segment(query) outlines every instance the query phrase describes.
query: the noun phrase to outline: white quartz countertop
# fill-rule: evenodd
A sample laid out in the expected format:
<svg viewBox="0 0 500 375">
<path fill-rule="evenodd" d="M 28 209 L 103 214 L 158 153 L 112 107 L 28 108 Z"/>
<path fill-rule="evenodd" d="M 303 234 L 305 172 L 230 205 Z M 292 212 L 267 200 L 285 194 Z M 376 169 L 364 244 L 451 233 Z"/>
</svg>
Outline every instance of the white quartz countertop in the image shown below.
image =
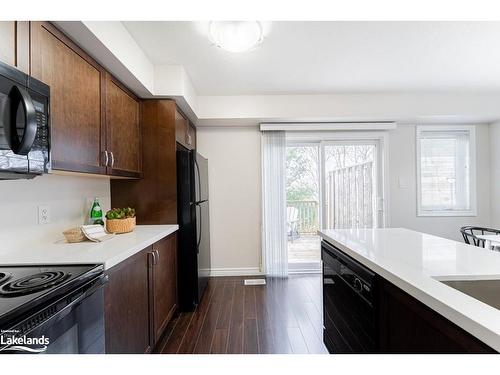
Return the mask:
<svg viewBox="0 0 500 375">
<path fill-rule="evenodd" d="M 32 246 L 24 246 L 17 248 L 13 245 L 8 249 L 2 249 L 0 253 L 0 265 L 10 266 L 17 265 L 37 265 L 42 264 L 46 265 L 65 264 L 103 264 L 105 269 L 108 269 L 119 263 L 154 243 L 178 230 L 178 225 L 138 225 L 133 232 L 124 234 L 117 234 L 110 240 L 100 243 L 88 241 L 77 243 L 67 243 L 63 238 L 61 234 L 60 239 L 53 241 L 41 242 L 33 243 Z M 28 232 L 25 236 L 29 236 Z"/>
<path fill-rule="evenodd" d="M 500 253 L 423 233 L 401 228 L 387 228 L 383 229 L 344 229 L 319 231 L 320 236 L 375 272 L 445 317 L 496 350 L 500 352 L 500 310 L 488 305 L 438 281 L 438 279 L 462 280 L 467 279 L 500 279 Z"/>
</svg>

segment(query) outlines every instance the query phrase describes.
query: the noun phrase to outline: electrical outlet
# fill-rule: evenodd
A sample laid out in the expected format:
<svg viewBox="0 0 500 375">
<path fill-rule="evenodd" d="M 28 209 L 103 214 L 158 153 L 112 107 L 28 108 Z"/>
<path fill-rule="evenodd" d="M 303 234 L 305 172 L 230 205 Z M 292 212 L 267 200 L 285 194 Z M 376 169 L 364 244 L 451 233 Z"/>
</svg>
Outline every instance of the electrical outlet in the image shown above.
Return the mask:
<svg viewBox="0 0 500 375">
<path fill-rule="evenodd" d="M 46 205 L 40 205 L 42 206 L 38 206 L 38 223 L 41 224 L 46 224 L 50 223 L 50 207 Z"/>
</svg>

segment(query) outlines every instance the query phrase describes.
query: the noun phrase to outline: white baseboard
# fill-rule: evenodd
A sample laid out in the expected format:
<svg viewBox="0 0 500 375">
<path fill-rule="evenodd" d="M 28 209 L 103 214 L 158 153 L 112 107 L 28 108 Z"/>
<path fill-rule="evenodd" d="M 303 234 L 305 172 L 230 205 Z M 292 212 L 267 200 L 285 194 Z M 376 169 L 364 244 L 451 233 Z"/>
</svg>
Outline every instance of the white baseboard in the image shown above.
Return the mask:
<svg viewBox="0 0 500 375">
<path fill-rule="evenodd" d="M 265 274 L 257 267 L 253 267 L 251 268 L 212 268 L 210 275 L 211 277 L 232 276 L 260 276 Z"/>
</svg>

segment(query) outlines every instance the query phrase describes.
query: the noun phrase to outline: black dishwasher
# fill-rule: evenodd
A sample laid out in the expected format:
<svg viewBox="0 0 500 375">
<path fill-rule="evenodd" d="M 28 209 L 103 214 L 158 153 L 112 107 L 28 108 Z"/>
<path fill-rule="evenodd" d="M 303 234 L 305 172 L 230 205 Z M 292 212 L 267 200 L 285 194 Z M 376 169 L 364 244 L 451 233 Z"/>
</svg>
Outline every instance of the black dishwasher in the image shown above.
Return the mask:
<svg viewBox="0 0 500 375">
<path fill-rule="evenodd" d="M 371 271 L 327 242 L 322 241 L 323 279 L 323 304 L 324 342 L 330 353 L 375 353 L 377 349 L 377 321 L 375 304 L 376 298 L 375 294 L 376 274 Z"/>
</svg>

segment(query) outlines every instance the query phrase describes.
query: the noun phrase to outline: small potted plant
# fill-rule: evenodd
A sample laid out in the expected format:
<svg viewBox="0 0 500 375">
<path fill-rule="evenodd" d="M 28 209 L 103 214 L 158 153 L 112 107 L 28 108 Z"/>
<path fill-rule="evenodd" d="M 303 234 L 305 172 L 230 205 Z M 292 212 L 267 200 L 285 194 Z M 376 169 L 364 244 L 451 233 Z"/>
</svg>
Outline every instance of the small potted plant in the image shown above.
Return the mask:
<svg viewBox="0 0 500 375">
<path fill-rule="evenodd" d="M 110 210 L 106 213 L 106 230 L 110 233 L 127 233 L 133 231 L 136 225 L 135 209 L 129 207 L 125 208 L 114 208 Z"/>
</svg>

